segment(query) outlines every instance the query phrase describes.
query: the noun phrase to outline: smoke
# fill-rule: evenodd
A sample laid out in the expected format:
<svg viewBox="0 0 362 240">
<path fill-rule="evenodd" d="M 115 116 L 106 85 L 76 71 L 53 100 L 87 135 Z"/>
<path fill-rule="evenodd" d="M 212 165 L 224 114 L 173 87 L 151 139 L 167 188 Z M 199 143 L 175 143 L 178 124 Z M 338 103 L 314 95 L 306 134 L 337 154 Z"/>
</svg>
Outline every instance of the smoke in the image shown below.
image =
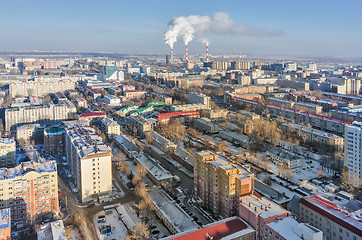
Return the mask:
<svg viewBox="0 0 362 240">
<path fill-rule="evenodd" d="M 166 44 L 173 48 L 174 44 L 181 38 L 185 45 L 186 45 L 193 40 L 195 34 L 199 34 L 208 33 L 221 35 L 240 36 L 252 36 L 265 37 L 280 36 L 284 34 L 284 32 L 276 30 L 270 31 L 263 29 L 257 28 L 244 24 L 235 23 L 229 16 L 226 12 L 216 12 L 211 19 L 209 16 L 204 16 L 194 15 L 178 17 L 173 18 L 168 24 L 168 28 L 164 36 Z"/>
<path fill-rule="evenodd" d="M 199 37 L 198 41 L 207 46 L 211 43 L 210 42 L 207 38 L 203 37 Z"/>
</svg>

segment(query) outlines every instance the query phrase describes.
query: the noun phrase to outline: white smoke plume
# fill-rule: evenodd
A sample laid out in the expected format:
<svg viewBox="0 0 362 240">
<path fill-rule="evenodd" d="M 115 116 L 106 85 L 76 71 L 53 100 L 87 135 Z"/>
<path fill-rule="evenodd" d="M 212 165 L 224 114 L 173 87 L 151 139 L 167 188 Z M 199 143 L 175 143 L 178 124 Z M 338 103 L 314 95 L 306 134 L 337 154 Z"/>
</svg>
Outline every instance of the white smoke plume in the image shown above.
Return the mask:
<svg viewBox="0 0 362 240">
<path fill-rule="evenodd" d="M 203 37 L 199 37 L 198 41 L 205 45 L 209 45 L 210 43 L 210 42 L 207 38 Z"/>
<path fill-rule="evenodd" d="M 164 36 L 166 44 L 173 48 L 174 44 L 181 38 L 186 46 L 190 41 L 192 41 L 195 34 L 209 33 L 214 34 L 221 34 L 235 36 L 258 36 L 262 37 L 267 36 L 279 36 L 285 34 L 281 31 L 270 31 L 258 28 L 256 28 L 243 24 L 236 23 L 231 19 L 227 13 L 223 12 L 216 12 L 211 19 L 209 16 L 204 16 L 194 15 L 178 17 L 173 18 L 168 24 L 168 29 Z"/>
</svg>

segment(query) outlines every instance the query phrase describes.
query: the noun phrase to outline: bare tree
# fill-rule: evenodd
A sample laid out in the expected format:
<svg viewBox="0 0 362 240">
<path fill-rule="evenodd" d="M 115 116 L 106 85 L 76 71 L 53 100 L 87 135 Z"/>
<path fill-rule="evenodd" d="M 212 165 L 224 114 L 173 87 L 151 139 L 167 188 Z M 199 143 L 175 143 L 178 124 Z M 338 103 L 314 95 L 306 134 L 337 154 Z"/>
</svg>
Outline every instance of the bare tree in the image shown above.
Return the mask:
<svg viewBox="0 0 362 240">
<path fill-rule="evenodd" d="M 146 224 L 142 223 L 137 223 L 134 227 L 129 229 L 129 234 L 126 238 L 126 240 L 145 240 L 149 239 L 150 235 L 150 231 L 148 228 Z"/>
</svg>

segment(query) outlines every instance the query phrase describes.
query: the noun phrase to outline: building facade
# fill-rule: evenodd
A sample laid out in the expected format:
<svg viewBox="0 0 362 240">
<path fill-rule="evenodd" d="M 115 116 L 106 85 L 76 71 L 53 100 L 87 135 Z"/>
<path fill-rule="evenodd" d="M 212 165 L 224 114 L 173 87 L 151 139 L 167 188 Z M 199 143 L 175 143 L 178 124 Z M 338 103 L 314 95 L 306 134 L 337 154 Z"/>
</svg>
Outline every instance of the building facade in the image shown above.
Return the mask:
<svg viewBox="0 0 362 240">
<path fill-rule="evenodd" d="M 112 153 L 111 148 L 102 141 L 101 137 L 97 135 L 94 129 L 88 126 L 80 125 L 76 125 L 72 126 L 68 126 L 66 130 L 65 142 L 66 150 L 66 155 L 71 174 L 75 184 L 80 193 L 82 203 L 83 202 L 90 201 L 107 196 L 112 193 Z"/>
<path fill-rule="evenodd" d="M 10 108 L 5 110 L 5 130 L 8 131 L 15 128 L 19 124 L 30 123 L 47 122 L 61 120 L 65 120 L 74 118 L 74 114 L 76 113 L 76 108 L 70 100 L 65 100 L 58 104 L 54 104 L 39 106 L 34 106 L 20 107 Z"/>
<path fill-rule="evenodd" d="M 24 162 L 13 168 L 6 168 L 0 169 L 0 209 L 10 208 L 11 212 L 12 226 L 16 226 L 17 223 L 25 221 L 29 221 L 43 215 L 54 214 L 59 214 L 58 198 L 57 165 L 55 161 L 51 161 L 43 163 L 30 162 Z"/>
<path fill-rule="evenodd" d="M 214 214 L 215 216 L 220 215 L 224 217 L 228 217 L 236 215 L 238 211 L 238 203 L 239 197 L 252 193 L 254 189 L 254 174 L 237 165 L 229 163 L 227 160 L 212 152 L 208 151 L 203 151 L 196 155 L 194 163 L 194 191 L 197 197 L 201 199 L 202 203 L 201 203 L 204 208 Z"/>
<path fill-rule="evenodd" d="M 65 79 L 54 79 L 48 78 L 50 79 L 36 79 L 33 81 L 23 80 L 25 81 L 12 81 L 9 85 L 9 93 L 12 98 L 19 96 L 45 96 L 50 93 L 63 92 L 67 90 L 75 89 L 75 80 Z"/>
<path fill-rule="evenodd" d="M 353 125 L 346 125 L 345 132 L 345 154 L 344 156 L 345 158 L 344 162 L 346 169 L 347 167 L 349 180 L 355 187 L 361 187 L 362 181 L 361 182 L 362 176 L 362 122 L 353 122 Z"/>
<path fill-rule="evenodd" d="M 44 129 L 44 153 L 59 153 L 64 152 L 65 148 L 65 132 L 64 128 L 55 127 L 51 128 Z"/>
<path fill-rule="evenodd" d="M 15 138 L 1 138 L 0 141 L 0 168 L 7 168 L 14 167 L 16 154 L 16 143 L 14 139 Z"/>
<path fill-rule="evenodd" d="M 309 196 L 303 197 L 300 201 L 300 210 L 299 217 L 301 221 L 308 223 L 313 226 L 319 229 L 324 233 L 325 239 L 330 240 L 357 240 L 362 238 L 362 219 L 358 213 L 359 209 L 355 213 L 341 207 L 335 203 L 328 200 L 315 194 Z"/>
</svg>

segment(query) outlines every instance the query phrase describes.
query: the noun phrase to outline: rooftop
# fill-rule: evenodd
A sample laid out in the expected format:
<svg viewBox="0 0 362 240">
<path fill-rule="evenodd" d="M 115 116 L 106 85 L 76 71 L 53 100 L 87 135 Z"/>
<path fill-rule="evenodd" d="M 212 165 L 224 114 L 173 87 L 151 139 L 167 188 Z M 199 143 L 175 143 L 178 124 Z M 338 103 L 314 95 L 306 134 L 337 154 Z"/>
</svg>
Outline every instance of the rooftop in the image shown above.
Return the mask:
<svg viewBox="0 0 362 240">
<path fill-rule="evenodd" d="M 57 172 L 57 165 L 55 161 L 50 161 L 42 163 L 38 163 L 33 161 L 29 161 L 27 162 L 23 162 L 15 167 L 13 168 L 1 168 L 0 171 L 0 180 L 16 178 L 16 177 L 24 175 L 29 172 L 34 171 L 39 173 L 46 172 Z"/>
<path fill-rule="evenodd" d="M 40 228 L 37 232 L 38 240 L 65 240 L 67 239 L 65 230 L 64 225 L 62 220 L 57 220 L 59 221 L 49 222 L 51 223 L 46 223 L 40 226 Z"/>
<path fill-rule="evenodd" d="M 149 192 L 152 201 L 155 206 L 168 220 L 178 232 L 183 232 L 188 231 L 192 229 L 196 229 L 198 226 L 194 221 L 179 205 L 175 203 L 176 202 L 162 190 L 160 190 L 157 188 L 152 188 Z"/>
<path fill-rule="evenodd" d="M 79 154 L 81 158 L 89 154 L 103 153 L 107 153 L 111 154 L 111 150 L 109 146 L 104 143 L 100 136 L 96 134 L 95 130 L 89 126 L 83 125 L 72 125 L 67 127 L 67 134 L 71 139 L 73 146 L 77 149 L 77 153 Z"/>
<path fill-rule="evenodd" d="M 254 232 L 255 230 L 241 219 L 237 217 L 233 217 L 224 219 L 204 226 L 202 229 L 195 229 L 185 232 L 180 233 L 169 237 L 164 238 L 164 240 L 208 240 L 212 238 L 214 240 L 221 240 L 236 239 L 246 234 Z"/>
<path fill-rule="evenodd" d="M 105 116 L 106 114 L 102 112 L 92 112 L 90 113 L 84 113 L 79 116 L 79 118 L 86 117 L 96 117 Z"/>
<path fill-rule="evenodd" d="M 170 173 L 155 161 L 151 158 L 149 158 L 142 154 L 139 154 L 135 156 L 135 159 L 145 167 L 150 175 L 152 175 L 155 179 L 159 181 L 167 179 L 171 179 L 174 177 Z"/>
<path fill-rule="evenodd" d="M 261 217 L 265 219 L 271 217 L 282 214 L 287 212 L 287 210 L 279 206 L 279 205 L 264 197 L 261 198 L 256 196 L 252 194 L 241 198 L 240 204 L 251 212 L 255 214 L 255 215 L 260 214 Z M 250 202 L 250 207 L 249 205 Z"/>
<path fill-rule="evenodd" d="M 345 228 L 346 228 L 353 232 L 362 238 L 362 220 L 361 216 L 362 212 L 362 209 L 359 209 L 353 212 L 341 207 L 335 203 L 328 200 L 316 194 L 314 194 L 301 198 L 300 203 L 312 209 L 322 215 L 337 223 Z"/>
<path fill-rule="evenodd" d="M 309 225 L 304 223 L 300 223 L 293 218 L 292 216 L 288 216 L 279 220 L 276 220 L 267 224 L 268 228 L 269 227 L 281 236 L 286 239 L 291 240 L 301 240 L 306 239 L 302 237 L 297 235 L 294 230 L 294 227 L 298 227 L 308 232 L 312 235 L 314 235 L 320 232 L 322 232 L 321 231 Z"/>
</svg>

